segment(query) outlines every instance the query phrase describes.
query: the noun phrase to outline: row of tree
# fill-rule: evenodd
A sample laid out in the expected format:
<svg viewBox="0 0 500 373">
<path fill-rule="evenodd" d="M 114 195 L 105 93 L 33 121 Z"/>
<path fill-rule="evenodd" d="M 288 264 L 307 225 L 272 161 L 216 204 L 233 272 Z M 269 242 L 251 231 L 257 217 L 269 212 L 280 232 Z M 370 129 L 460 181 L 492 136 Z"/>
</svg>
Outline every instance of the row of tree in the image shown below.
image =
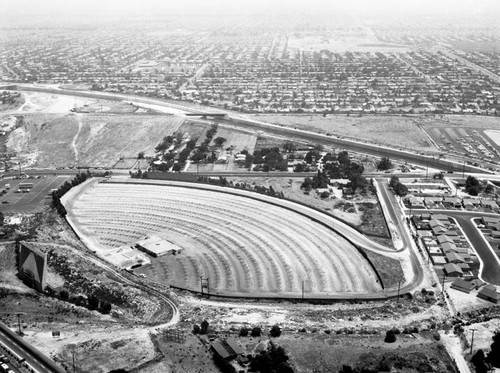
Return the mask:
<svg viewBox="0 0 500 373">
<path fill-rule="evenodd" d="M 399 178 L 397 176 L 393 175 L 390 180 L 389 185 L 392 188 L 396 195 L 400 196 L 404 196 L 408 194 L 408 188 L 404 184 L 400 182 Z"/>
<path fill-rule="evenodd" d="M 71 188 L 80 184 L 84 182 L 88 179 L 92 177 L 92 174 L 88 171 L 85 173 L 78 173 L 73 179 L 70 183 L 66 181 L 63 185 L 60 186 L 57 190 L 52 193 L 52 205 L 62 217 L 66 216 L 67 212 L 61 201 L 62 196 L 68 192 Z"/>
</svg>

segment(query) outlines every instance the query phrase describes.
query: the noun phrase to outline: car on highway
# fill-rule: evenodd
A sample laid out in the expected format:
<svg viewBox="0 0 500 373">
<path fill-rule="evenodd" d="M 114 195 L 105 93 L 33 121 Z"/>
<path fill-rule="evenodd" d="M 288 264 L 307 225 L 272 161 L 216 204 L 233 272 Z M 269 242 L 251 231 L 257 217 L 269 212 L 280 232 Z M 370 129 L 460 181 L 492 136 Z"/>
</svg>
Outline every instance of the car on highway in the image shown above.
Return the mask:
<svg viewBox="0 0 500 373">
<path fill-rule="evenodd" d="M 3 203 L 1 204 L 9 204 L 10 202 L 6 200 L 1 202 Z"/>
</svg>

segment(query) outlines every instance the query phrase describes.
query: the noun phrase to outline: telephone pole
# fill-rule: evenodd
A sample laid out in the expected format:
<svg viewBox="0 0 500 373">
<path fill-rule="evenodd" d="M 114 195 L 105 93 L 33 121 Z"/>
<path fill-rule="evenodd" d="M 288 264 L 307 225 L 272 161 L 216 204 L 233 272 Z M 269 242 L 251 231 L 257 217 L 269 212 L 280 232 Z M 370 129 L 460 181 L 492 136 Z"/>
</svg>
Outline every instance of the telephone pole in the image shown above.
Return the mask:
<svg viewBox="0 0 500 373">
<path fill-rule="evenodd" d="M 397 299 L 396 308 L 400 307 L 399 306 L 400 290 L 401 279 L 400 281 L 399 279 L 398 284 L 398 288 Z"/>
<path fill-rule="evenodd" d="M 477 329 L 471 329 L 472 333 L 471 345 L 470 349 L 470 353 L 472 356 L 473 348 L 474 338 L 474 334 Z"/>
</svg>

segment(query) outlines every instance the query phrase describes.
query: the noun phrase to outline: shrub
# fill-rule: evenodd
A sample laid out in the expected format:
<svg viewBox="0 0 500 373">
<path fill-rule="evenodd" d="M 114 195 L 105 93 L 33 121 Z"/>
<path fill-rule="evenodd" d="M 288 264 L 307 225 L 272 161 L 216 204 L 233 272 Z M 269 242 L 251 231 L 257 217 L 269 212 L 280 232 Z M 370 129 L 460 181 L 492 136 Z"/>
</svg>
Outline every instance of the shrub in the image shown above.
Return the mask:
<svg viewBox="0 0 500 373">
<path fill-rule="evenodd" d="M 271 337 L 279 337 L 281 334 L 281 328 L 277 325 L 275 325 L 271 328 L 270 333 Z"/>
<path fill-rule="evenodd" d="M 243 327 L 240 329 L 239 336 L 244 337 L 248 336 L 249 332 L 248 328 L 244 327 Z"/>
<path fill-rule="evenodd" d="M 200 326 L 198 324 L 194 324 L 193 327 L 193 334 L 199 334 L 201 329 L 200 330 Z"/>
<path fill-rule="evenodd" d="M 386 333 L 386 335 L 384 341 L 386 343 L 392 343 L 396 342 L 396 335 L 394 331 L 395 330 L 388 330 Z"/>
<path fill-rule="evenodd" d="M 59 293 L 59 298 L 62 300 L 68 300 L 69 298 L 69 293 L 66 289 L 62 289 Z"/>
<path fill-rule="evenodd" d="M 209 324 L 207 320 L 203 320 L 202 324 L 201 322 L 201 327 L 200 334 L 207 334 L 208 330 Z"/>
<path fill-rule="evenodd" d="M 253 337 L 257 337 L 261 336 L 261 332 L 262 332 L 260 327 L 254 327 L 253 329 L 252 327 L 251 336 Z"/>
</svg>

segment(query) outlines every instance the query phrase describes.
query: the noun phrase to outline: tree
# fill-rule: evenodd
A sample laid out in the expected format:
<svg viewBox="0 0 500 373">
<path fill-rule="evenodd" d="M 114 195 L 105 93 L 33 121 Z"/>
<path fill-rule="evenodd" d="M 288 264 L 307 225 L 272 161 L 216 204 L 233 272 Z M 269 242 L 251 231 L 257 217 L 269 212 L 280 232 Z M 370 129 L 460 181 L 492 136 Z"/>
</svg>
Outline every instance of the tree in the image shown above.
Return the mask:
<svg viewBox="0 0 500 373">
<path fill-rule="evenodd" d="M 399 178 L 397 176 L 393 175 L 390 179 L 389 186 L 394 189 L 394 187 L 398 182 L 399 184 Z"/>
<path fill-rule="evenodd" d="M 275 337 L 275 338 L 280 336 L 281 334 L 281 328 L 276 324 L 271 328 L 270 333 L 271 337 Z"/>
<path fill-rule="evenodd" d="M 377 165 L 377 169 L 383 171 L 392 168 L 392 163 L 389 158 L 385 157 L 382 157 L 380 161 Z"/>
<path fill-rule="evenodd" d="M 394 190 L 395 194 L 399 196 L 403 196 L 407 195 L 408 191 L 408 189 L 405 185 L 400 182 L 394 187 Z"/>
<path fill-rule="evenodd" d="M 88 298 L 88 305 L 90 310 L 96 310 L 99 306 L 99 300 L 95 294 L 91 294 Z"/>
<path fill-rule="evenodd" d="M 309 192 L 312 188 L 312 179 L 310 177 L 306 177 L 304 180 L 304 181 L 301 186 L 301 189 L 303 189 L 307 192 Z"/>
<path fill-rule="evenodd" d="M 286 141 L 283 146 L 283 150 L 290 153 L 295 151 L 297 147 L 296 146 L 292 141 Z"/>
<path fill-rule="evenodd" d="M 342 151 L 338 154 L 337 159 L 337 160 L 341 165 L 343 164 L 347 164 L 347 166 L 350 162 L 350 160 L 349 155 L 347 151 Z"/>
<path fill-rule="evenodd" d="M 475 177 L 471 176 L 469 176 L 466 180 L 465 190 L 468 193 L 472 196 L 476 196 L 479 194 L 480 190 L 480 186 L 479 182 Z"/>
<path fill-rule="evenodd" d="M 200 334 L 207 334 L 208 330 L 209 324 L 207 320 L 203 320 L 202 324 L 201 322 L 201 327 Z"/>
<path fill-rule="evenodd" d="M 68 300 L 69 298 L 69 293 L 66 289 L 62 289 L 59 293 L 59 298 L 62 300 Z"/>
<path fill-rule="evenodd" d="M 239 332 L 239 336 L 244 337 L 248 336 L 249 332 L 248 328 L 244 327 L 242 327 Z"/>
<path fill-rule="evenodd" d="M 222 137 L 217 137 L 214 141 L 215 145 L 220 147 L 227 141 L 226 138 Z"/>
<path fill-rule="evenodd" d="M 142 151 L 138 153 L 137 159 L 144 159 L 144 152 Z"/>
<path fill-rule="evenodd" d="M 175 172 L 179 172 L 181 171 L 181 167 L 180 163 L 175 163 L 173 166 L 172 170 Z"/>
<path fill-rule="evenodd" d="M 112 307 L 111 303 L 108 302 L 103 300 L 101 303 L 100 308 L 100 312 L 102 312 L 104 314 L 110 314 Z"/>
<path fill-rule="evenodd" d="M 487 359 L 490 364 L 497 368 L 500 368 L 500 331 L 496 331 L 496 332 L 492 338 L 493 342 L 490 347 L 491 349 Z"/>
<path fill-rule="evenodd" d="M 481 349 L 476 352 L 476 353 L 470 360 L 473 365 L 474 365 L 476 372 L 477 373 L 486 373 L 488 372 L 488 368 L 486 364 L 486 357 L 482 349 Z"/>
<path fill-rule="evenodd" d="M 0 210 L 0 225 L 1 227 L 4 223 L 4 215 Z"/>
<path fill-rule="evenodd" d="M 253 328 L 252 328 L 251 332 L 251 336 L 254 337 L 259 337 L 261 334 L 261 328 L 259 327 L 255 327 Z"/>
<path fill-rule="evenodd" d="M 396 342 L 396 336 L 395 331 L 391 329 L 386 332 L 386 335 L 384 341 L 386 343 L 392 343 Z"/>
</svg>

